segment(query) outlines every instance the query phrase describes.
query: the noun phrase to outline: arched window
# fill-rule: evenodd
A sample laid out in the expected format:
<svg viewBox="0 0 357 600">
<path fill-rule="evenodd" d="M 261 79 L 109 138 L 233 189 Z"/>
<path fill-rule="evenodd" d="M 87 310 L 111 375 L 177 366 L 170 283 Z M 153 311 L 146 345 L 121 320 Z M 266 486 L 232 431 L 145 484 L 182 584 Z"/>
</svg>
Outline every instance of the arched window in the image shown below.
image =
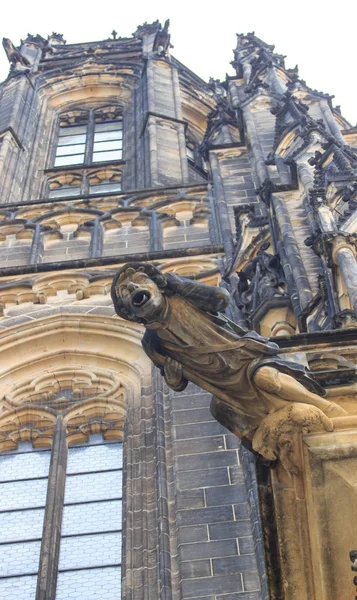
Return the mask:
<svg viewBox="0 0 357 600">
<path fill-rule="evenodd" d="M 59 114 L 59 124 L 58 139 L 54 162 L 54 167 L 60 167 L 76 165 L 89 165 L 97 163 L 118 161 L 122 160 L 122 118 L 121 109 L 117 106 L 107 106 L 101 108 L 85 110 L 73 110 Z"/>
<path fill-rule="evenodd" d="M 46 495 L 51 454 L 49 449 L 35 449 L 30 442 L 19 443 L 17 452 L 11 451 L 0 455 L 0 597 L 5 599 L 12 596 L 24 600 L 34 600 L 35 596 L 45 509 L 46 503 Z"/>
<path fill-rule="evenodd" d="M 18 598 L 22 600 L 33 600 L 37 596 L 66 600 L 71 596 L 93 600 L 98 598 L 98 590 L 104 590 L 106 600 L 113 600 L 120 597 L 121 574 L 122 518 L 122 443 L 125 408 L 121 389 L 101 374 L 91 377 L 98 380 L 92 391 L 88 384 L 89 375 L 62 370 L 58 372 L 59 379 L 54 387 L 42 383 L 40 395 L 29 386 L 25 387 L 30 398 L 36 398 L 36 403 L 23 405 L 1 416 L 0 429 L 0 598 Z M 90 393 L 100 391 L 105 393 L 112 389 L 116 400 Z M 77 390 L 65 386 L 71 379 Z"/>
</svg>

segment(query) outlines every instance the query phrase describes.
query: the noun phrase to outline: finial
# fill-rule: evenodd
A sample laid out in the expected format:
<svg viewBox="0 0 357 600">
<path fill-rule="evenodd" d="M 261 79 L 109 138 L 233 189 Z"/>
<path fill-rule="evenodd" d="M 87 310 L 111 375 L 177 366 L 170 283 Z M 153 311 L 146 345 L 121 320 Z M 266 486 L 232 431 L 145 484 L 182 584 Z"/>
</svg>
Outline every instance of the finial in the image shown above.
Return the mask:
<svg viewBox="0 0 357 600">
<path fill-rule="evenodd" d="M 117 33 L 114 28 L 112 32 L 111 31 L 111 35 L 112 35 L 114 40 L 116 39 Z"/>
</svg>

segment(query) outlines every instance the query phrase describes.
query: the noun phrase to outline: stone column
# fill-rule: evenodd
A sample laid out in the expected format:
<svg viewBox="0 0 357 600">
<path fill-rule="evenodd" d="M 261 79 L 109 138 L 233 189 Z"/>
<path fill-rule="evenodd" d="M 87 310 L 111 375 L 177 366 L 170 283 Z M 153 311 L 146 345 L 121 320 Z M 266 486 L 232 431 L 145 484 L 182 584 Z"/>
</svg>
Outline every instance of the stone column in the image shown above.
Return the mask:
<svg viewBox="0 0 357 600">
<path fill-rule="evenodd" d="M 332 257 L 333 261 L 340 269 L 341 275 L 345 284 L 354 311 L 357 317 L 357 271 L 356 248 L 349 236 L 348 239 L 341 235 L 334 239 L 332 249 Z"/>
</svg>

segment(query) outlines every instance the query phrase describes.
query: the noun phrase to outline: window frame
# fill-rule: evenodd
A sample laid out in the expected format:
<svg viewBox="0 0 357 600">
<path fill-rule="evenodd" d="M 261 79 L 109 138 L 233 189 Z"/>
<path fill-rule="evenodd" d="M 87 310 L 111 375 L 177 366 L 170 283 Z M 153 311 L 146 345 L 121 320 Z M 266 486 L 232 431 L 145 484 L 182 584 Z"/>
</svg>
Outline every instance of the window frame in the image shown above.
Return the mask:
<svg viewBox="0 0 357 600">
<path fill-rule="evenodd" d="M 103 121 L 96 120 L 96 114 L 112 105 L 103 105 L 90 108 L 79 108 L 83 114 L 86 113 L 87 119 L 85 124 L 77 124 L 69 125 L 68 128 L 77 126 L 86 128 L 86 133 L 77 135 L 85 135 L 85 145 L 82 162 L 76 162 L 60 165 L 56 165 L 57 153 L 59 147 L 59 141 L 61 137 L 66 137 L 60 135 L 61 131 L 67 128 L 61 125 L 61 115 L 65 115 L 72 110 L 76 110 L 75 107 L 62 112 L 57 115 L 57 122 L 55 138 L 56 142 L 53 146 L 53 151 L 51 155 L 50 165 L 49 169 L 53 169 L 57 170 L 98 166 L 123 162 L 124 142 L 124 121 L 122 113 L 117 119 L 113 117 Z M 95 140 L 95 135 L 103 132 L 95 131 L 97 125 L 114 123 L 121 124 L 121 126 L 108 132 L 119 130 L 122 135 L 114 140 Z M 102 152 L 115 152 L 120 151 L 120 158 L 114 158 L 107 160 L 95 160 L 95 154 Z M 107 143 L 110 142 L 119 142 L 120 148 L 104 150 L 95 150 L 95 143 Z M 81 156 L 82 154 L 72 154 L 67 156 Z"/>
<path fill-rule="evenodd" d="M 186 137 L 186 154 L 188 165 L 198 172 L 206 178 L 208 178 L 208 166 L 199 148 L 199 144 L 190 137 Z"/>
<path fill-rule="evenodd" d="M 74 199 L 84 197 L 96 197 L 108 195 L 114 195 L 123 193 L 123 170 L 110 164 L 99 163 L 98 166 L 85 167 L 84 169 L 78 169 L 78 166 L 72 170 L 71 168 L 58 170 L 51 168 L 44 186 L 44 198 L 53 201 L 69 198 Z M 72 180 L 78 179 L 78 184 L 72 186 L 66 181 L 59 187 L 51 188 L 51 184 L 62 179 L 70 179 L 72 176 Z M 100 175 L 105 171 L 108 175 L 107 179 L 100 179 Z M 63 190 L 67 190 L 66 194 L 55 194 L 56 190 Z M 103 190 L 106 185 L 112 185 L 112 190 Z M 92 183 L 92 180 L 97 176 L 99 183 Z"/>
<path fill-rule="evenodd" d="M 124 521 L 122 515 L 121 524 L 111 529 L 99 529 L 96 523 L 86 531 L 81 531 L 81 521 L 78 532 L 66 532 L 64 511 L 76 506 L 86 508 L 88 504 L 120 503 L 121 509 L 119 513 L 123 514 L 123 500 L 124 488 L 123 475 L 124 439 L 105 439 L 101 431 L 101 441 L 93 441 L 92 435 L 88 435 L 88 440 L 73 444 L 69 442 L 62 416 L 58 413 L 52 447 L 35 447 L 31 450 L 14 449 L 0 452 L 0 460 L 4 457 L 30 456 L 36 454 L 47 455 L 48 460 L 45 466 L 46 475 L 42 474 L 30 475 L 24 473 L 21 478 L 15 476 L 10 480 L 6 474 L 0 485 L 44 481 L 46 486 L 43 501 L 38 505 L 15 506 L 8 508 L 1 507 L 1 514 L 25 512 L 31 515 L 32 511 L 43 511 L 41 533 L 35 537 L 12 538 L 0 542 L 0 549 L 18 545 L 30 549 L 34 543 L 39 545 L 37 562 L 38 568 L 33 570 L 25 566 L 17 573 L 1 574 L 0 581 L 15 580 L 22 578 L 36 578 L 37 591 L 36 598 L 38 597 L 40 587 L 43 583 L 43 573 L 47 571 L 50 579 L 44 584 L 51 587 L 50 597 L 54 597 L 59 576 L 64 573 L 72 573 L 117 568 L 117 589 L 121 587 L 122 573 L 122 555 L 118 562 L 106 564 L 105 558 L 103 564 L 91 564 L 90 559 L 87 564 L 68 565 L 68 556 L 61 565 L 61 547 L 63 542 L 65 548 L 69 540 L 77 540 L 97 536 L 116 536 L 122 542 Z M 67 480 L 88 476 L 109 476 L 115 473 L 119 475 L 121 481 L 117 495 L 86 499 L 81 499 L 81 490 L 79 486 L 79 499 L 66 498 L 65 489 Z M 74 469 L 68 469 L 74 451 L 91 448 L 100 449 L 104 447 L 111 447 L 123 457 L 119 464 L 111 464 L 106 468 L 97 468 L 95 461 L 83 470 L 75 465 Z M 43 540 L 50 533 L 50 539 L 57 537 L 56 551 L 49 556 L 43 546 Z M 46 562 L 51 564 L 46 569 Z M 56 513 L 53 519 L 53 509 Z"/>
</svg>

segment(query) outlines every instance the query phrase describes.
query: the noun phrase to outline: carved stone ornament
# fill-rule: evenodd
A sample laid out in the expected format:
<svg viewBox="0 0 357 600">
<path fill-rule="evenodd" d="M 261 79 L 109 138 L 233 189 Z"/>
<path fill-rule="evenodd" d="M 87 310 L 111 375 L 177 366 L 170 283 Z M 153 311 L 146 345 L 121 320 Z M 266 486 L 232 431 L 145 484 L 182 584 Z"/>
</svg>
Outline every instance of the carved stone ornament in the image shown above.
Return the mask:
<svg viewBox="0 0 357 600">
<path fill-rule="evenodd" d="M 11 65 L 11 70 L 29 70 L 30 64 L 29 60 L 16 48 L 9 38 L 3 38 L 2 43 L 4 49 L 8 59 Z"/>
<path fill-rule="evenodd" d="M 265 251 L 269 246 L 269 242 L 264 242 L 261 247 L 256 257 L 245 266 L 244 270 L 238 272 L 239 280 L 236 296 L 236 301 L 238 306 L 244 313 L 248 317 L 261 305 L 272 298 L 286 296 L 286 286 L 283 272 L 278 255 L 269 254 Z"/>
<path fill-rule="evenodd" d="M 168 273 L 163 274 L 151 263 L 131 263 L 121 268 L 114 278 L 112 288 L 112 297 L 117 314 L 127 320 L 142 323 L 146 329 L 142 342 L 144 349 L 172 389 L 182 391 L 190 381 L 213 394 L 211 409 L 214 416 L 257 452 L 270 461 L 279 458 L 288 472 L 298 475 L 298 469 L 293 460 L 295 432 L 307 432 L 321 424 L 328 432 L 334 428 L 330 417 L 344 416 L 346 412 L 336 404 L 323 398 L 324 390 L 313 379 L 303 366 L 279 358 L 279 346 L 253 331 L 246 332 L 219 313 L 228 306 L 230 297 L 226 290 L 203 284 Z"/>
</svg>

